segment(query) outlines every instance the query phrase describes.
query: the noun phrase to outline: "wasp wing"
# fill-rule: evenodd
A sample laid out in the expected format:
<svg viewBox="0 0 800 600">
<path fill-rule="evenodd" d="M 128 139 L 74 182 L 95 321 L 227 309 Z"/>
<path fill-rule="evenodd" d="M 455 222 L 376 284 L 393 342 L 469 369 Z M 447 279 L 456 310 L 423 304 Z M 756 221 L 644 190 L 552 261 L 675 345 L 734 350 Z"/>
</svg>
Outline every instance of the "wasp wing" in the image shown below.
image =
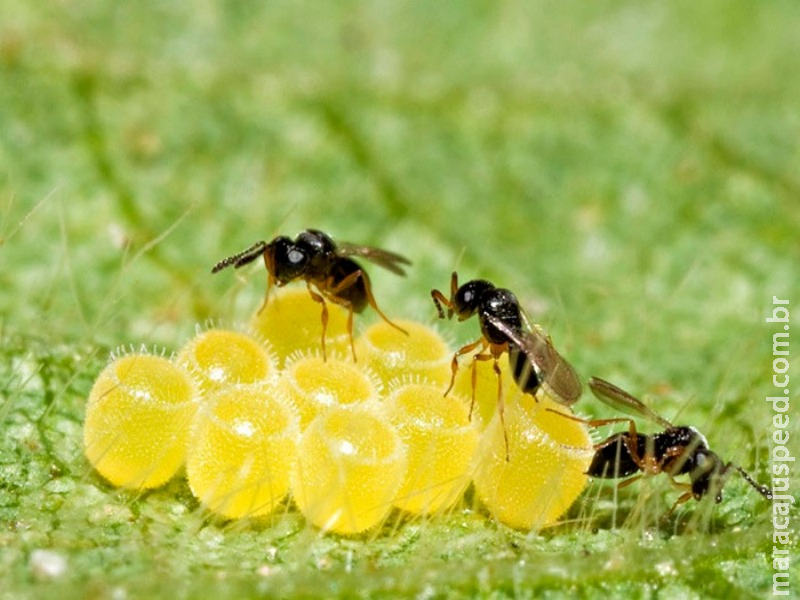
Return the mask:
<svg viewBox="0 0 800 600">
<path fill-rule="evenodd" d="M 580 398 L 582 391 L 580 379 L 571 364 L 556 351 L 547 335 L 537 327 L 521 331 L 515 331 L 501 320 L 492 316 L 488 316 L 489 321 L 508 338 L 523 356 L 527 359 L 529 366 L 553 394 L 555 400 L 564 405 L 572 405 Z"/>
<path fill-rule="evenodd" d="M 665 428 L 671 428 L 672 424 L 627 392 L 609 382 L 597 377 L 592 377 L 589 382 L 589 387 L 597 398 L 605 404 L 619 411 L 632 416 L 641 416 Z"/>
<path fill-rule="evenodd" d="M 411 261 L 405 257 L 390 251 L 368 246 L 358 245 L 343 242 L 337 244 L 337 255 L 344 257 L 355 257 L 364 258 L 398 275 L 406 275 L 405 270 L 399 265 L 411 265 Z"/>
</svg>

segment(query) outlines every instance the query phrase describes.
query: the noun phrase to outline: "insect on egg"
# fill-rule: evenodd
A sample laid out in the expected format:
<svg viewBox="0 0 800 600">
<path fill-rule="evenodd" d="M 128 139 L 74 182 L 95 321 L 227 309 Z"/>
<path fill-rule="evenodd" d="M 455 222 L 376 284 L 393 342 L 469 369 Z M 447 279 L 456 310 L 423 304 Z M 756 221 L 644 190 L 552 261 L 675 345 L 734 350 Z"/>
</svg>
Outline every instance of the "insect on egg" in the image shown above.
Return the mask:
<svg viewBox="0 0 800 600">
<path fill-rule="evenodd" d="M 473 480 L 477 495 L 495 518 L 514 528 L 535 530 L 554 524 L 580 494 L 587 482 L 586 472 L 592 457 L 593 451 L 587 428 L 582 424 L 552 413 L 546 409 L 565 412 L 569 411 L 542 394 L 538 403 L 532 397 L 515 391 L 511 398 L 506 395 L 505 412 L 505 428 L 508 438 L 508 460 L 506 455 L 503 428 L 497 413 L 483 433 L 478 454 L 480 460 Z"/>
<path fill-rule="evenodd" d="M 184 369 L 163 357 L 140 353 L 117 357 L 100 373 L 91 390 L 87 405 L 83 440 L 85 453 L 89 461 L 102 476 L 114 485 L 140 489 L 157 487 L 167 482 L 185 462 L 186 433 L 196 409 L 197 390 L 194 382 Z"/>
<path fill-rule="evenodd" d="M 399 435 L 389 421 L 376 410 L 362 404 L 346 407 L 333 407 L 315 419 L 301 437 L 296 465 L 291 477 L 291 486 L 294 499 L 303 515 L 313 524 L 321 529 L 345 535 L 358 533 L 378 525 L 389 513 L 406 471 L 406 452 Z"/>
<path fill-rule="evenodd" d="M 250 336 L 240 332 L 220 329 L 209 329 L 198 334 L 186 343 L 175 360 L 196 377 L 203 393 L 228 385 L 239 383 L 251 383 L 264 380 L 277 372 L 274 359 L 266 347 Z"/>
<path fill-rule="evenodd" d="M 473 360 L 474 352 L 465 356 L 464 362 L 465 367 L 458 370 L 454 383 L 454 391 L 462 397 L 468 399 L 470 403 L 475 397 L 475 404 L 471 407 L 472 411 L 471 417 L 483 428 L 487 426 L 498 409 L 497 396 L 498 378 L 492 361 L 478 360 Z M 502 387 L 513 388 L 514 384 L 510 369 L 506 361 L 502 361 L 497 364 L 501 372 Z M 475 384 L 473 392 L 473 368 L 475 375 Z M 513 390 L 509 389 L 512 394 L 517 395 Z"/>
<path fill-rule="evenodd" d="M 289 474 L 295 459 L 299 434 L 298 419 L 291 404 L 279 391 L 275 381 L 265 383 L 233 386 L 212 393 L 197 414 L 188 440 L 187 461 L 187 477 L 192 493 L 211 511 L 228 518 L 260 517 L 271 513 L 286 495 L 289 488 Z"/>
<path fill-rule="evenodd" d="M 459 498 L 469 483 L 478 439 L 477 429 L 469 421 L 467 404 L 455 394 L 443 396 L 441 385 L 413 383 L 399 386 L 385 401 L 384 408 L 406 446 L 408 461 L 407 473 L 395 502 L 396 507 L 414 514 L 430 514 L 450 508 Z"/>
<path fill-rule="evenodd" d="M 375 377 L 358 363 L 330 356 L 325 361 L 319 353 L 293 358 L 281 374 L 280 383 L 281 388 L 297 408 L 300 416 L 301 429 L 305 429 L 315 417 L 332 406 L 354 404 L 377 399 L 380 386 Z"/>
<path fill-rule="evenodd" d="M 450 378 L 450 362 L 451 352 L 443 338 L 433 329 L 421 323 L 403 320 L 397 321 L 397 325 L 406 331 L 407 335 L 384 322 L 378 322 L 366 329 L 355 344 L 359 356 L 363 356 L 363 362 L 387 385 L 395 379 L 416 377 L 435 383 L 447 383 Z"/>
<path fill-rule="evenodd" d="M 276 290 L 272 299 L 253 317 L 252 326 L 255 331 L 269 341 L 271 347 L 282 366 L 291 355 L 319 351 L 321 347 L 322 325 L 320 318 L 320 304 L 311 297 L 307 289 L 296 287 Z M 347 326 L 348 313 L 346 309 L 332 302 L 327 302 L 328 319 L 326 331 L 326 349 L 329 354 L 336 353 L 343 355 L 350 352 L 350 344 Z"/>
</svg>

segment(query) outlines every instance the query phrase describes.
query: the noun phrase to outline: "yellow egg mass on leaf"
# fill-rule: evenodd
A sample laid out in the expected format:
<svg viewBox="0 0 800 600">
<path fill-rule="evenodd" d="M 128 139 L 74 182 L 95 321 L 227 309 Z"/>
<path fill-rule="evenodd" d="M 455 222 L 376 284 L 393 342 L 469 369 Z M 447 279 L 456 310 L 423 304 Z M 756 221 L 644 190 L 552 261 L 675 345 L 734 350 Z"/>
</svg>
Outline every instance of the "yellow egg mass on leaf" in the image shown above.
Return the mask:
<svg viewBox="0 0 800 600">
<path fill-rule="evenodd" d="M 478 432 L 475 426 L 469 422 L 468 407 L 464 400 L 453 394 L 443 397 L 443 386 L 413 383 L 400 386 L 387 398 L 383 408 L 397 429 L 407 449 L 408 464 L 406 476 L 395 500 L 395 506 L 410 513 L 429 514 L 444 510 L 455 504 L 469 483 L 473 461 L 478 442 Z"/>
<path fill-rule="evenodd" d="M 264 380 L 277 372 L 275 361 L 266 347 L 250 336 L 240 332 L 220 329 L 210 329 L 200 333 L 186 343 L 179 353 L 176 360 L 198 380 L 202 392 L 207 392 L 229 385 L 240 383 L 251 383 Z"/>
<path fill-rule="evenodd" d="M 319 353 L 295 357 L 281 374 L 280 386 L 299 411 L 301 426 L 304 430 L 317 415 L 333 406 L 359 403 L 377 399 L 379 391 L 379 384 L 373 375 L 358 363 L 329 355 L 326 362 Z"/>
<path fill-rule="evenodd" d="M 356 350 L 359 357 L 381 380 L 386 385 L 396 379 L 401 378 L 409 380 L 419 378 L 435 383 L 447 384 L 450 380 L 450 361 L 452 353 L 443 338 L 433 329 L 421 323 L 404 320 L 394 322 L 406 331 L 407 335 L 383 321 L 378 322 L 367 328 L 357 341 Z"/>
<path fill-rule="evenodd" d="M 211 511 L 228 518 L 257 517 L 270 514 L 287 494 L 289 487 L 289 474 L 295 459 L 300 432 L 297 417 L 289 401 L 280 393 L 275 382 L 232 386 L 211 394 L 197 414 L 188 440 L 187 463 L 187 477 L 192 493 Z"/>
<path fill-rule="evenodd" d="M 346 407 L 334 407 L 318 416 L 302 435 L 295 469 L 291 477 L 291 486 L 295 502 L 304 516 L 314 525 L 324 530 L 346 535 L 359 533 L 377 525 L 386 517 L 391 508 L 406 471 L 406 453 L 400 437 L 390 422 L 375 409 L 360 404 Z"/>
<path fill-rule="evenodd" d="M 90 392 L 86 410 L 83 441 L 85 454 L 90 462 L 101 475 L 114 485 L 140 489 L 157 487 L 167 482 L 184 463 L 186 435 L 196 409 L 198 393 L 195 384 L 185 370 L 164 357 L 137 353 L 115 358 L 99 375 Z"/>
<path fill-rule="evenodd" d="M 505 396 L 505 422 L 509 445 L 509 457 L 507 461 L 502 427 L 497 413 L 483 433 L 478 453 L 479 458 L 474 480 L 477 495 L 495 518 L 513 528 L 537 530 L 555 523 L 568 509 L 584 488 L 588 479 L 585 474 L 593 455 L 592 445 L 586 425 L 546 411 L 548 407 L 570 414 L 567 410 L 542 394 L 538 403 L 532 396 L 515 391 Z"/>
</svg>

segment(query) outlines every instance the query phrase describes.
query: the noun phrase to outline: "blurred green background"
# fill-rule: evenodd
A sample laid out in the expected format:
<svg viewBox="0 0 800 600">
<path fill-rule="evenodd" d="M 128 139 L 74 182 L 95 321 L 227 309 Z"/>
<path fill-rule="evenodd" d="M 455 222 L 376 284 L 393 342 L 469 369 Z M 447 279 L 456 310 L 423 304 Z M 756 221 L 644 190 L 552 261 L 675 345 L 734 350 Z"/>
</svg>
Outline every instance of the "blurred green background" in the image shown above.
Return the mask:
<svg viewBox="0 0 800 600">
<path fill-rule="evenodd" d="M 772 586 L 770 505 L 738 479 L 730 480 L 723 505 L 688 503 L 666 525 L 658 521 L 677 494 L 661 477 L 619 491 L 593 483 L 563 526 L 540 534 L 517 533 L 485 519 L 475 505 L 441 520 L 390 524 L 389 531 L 347 540 L 320 535 L 291 512 L 265 524 L 210 523 L 181 481 L 139 497 L 113 490 L 92 473 L 80 449 L 85 394 L 113 348 L 128 343 L 177 349 L 201 321 L 245 319 L 263 295 L 264 272 L 210 276 L 211 264 L 257 240 L 316 226 L 341 240 L 380 246 L 408 255 L 415 267 L 405 280 L 373 268 L 374 293 L 388 315 L 434 321 L 429 289 L 447 288 L 451 270 L 511 288 L 583 375 L 601 375 L 644 397 L 665 417 L 697 425 L 717 451 L 768 483 L 773 327 L 765 322 L 774 295 L 797 303 L 800 217 L 800 6 L 795 2 L 484 2 L 437 3 L 401 2 L 16 2 L 1 0 L 0 13 L 0 597 L 235 597 L 265 595 L 560 597 L 762 597 Z M 66 571 L 54 578 L 41 573 L 35 550 L 51 549 L 66 560 Z M 441 325 L 458 342 L 476 337 L 477 323 Z M 582 414 L 608 414 L 587 396 Z M 791 447 L 800 433 L 793 421 Z"/>
</svg>

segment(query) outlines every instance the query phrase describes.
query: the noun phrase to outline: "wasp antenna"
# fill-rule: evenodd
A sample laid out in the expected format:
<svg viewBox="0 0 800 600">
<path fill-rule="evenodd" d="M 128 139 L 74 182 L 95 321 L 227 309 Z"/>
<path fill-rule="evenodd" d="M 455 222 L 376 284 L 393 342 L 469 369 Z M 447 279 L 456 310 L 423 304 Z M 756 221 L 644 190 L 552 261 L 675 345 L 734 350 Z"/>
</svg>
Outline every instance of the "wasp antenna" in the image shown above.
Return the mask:
<svg viewBox="0 0 800 600">
<path fill-rule="evenodd" d="M 755 481 L 744 469 L 737 465 L 729 462 L 726 468 L 731 467 L 737 470 L 744 479 L 765 498 L 769 500 L 773 499 L 773 493 L 772 489 Z"/>
<path fill-rule="evenodd" d="M 262 240 L 256 243 L 244 250 L 234 255 L 228 257 L 215 264 L 211 272 L 215 273 L 232 265 L 236 268 L 238 268 L 253 261 L 264 253 L 268 243 Z"/>
</svg>

